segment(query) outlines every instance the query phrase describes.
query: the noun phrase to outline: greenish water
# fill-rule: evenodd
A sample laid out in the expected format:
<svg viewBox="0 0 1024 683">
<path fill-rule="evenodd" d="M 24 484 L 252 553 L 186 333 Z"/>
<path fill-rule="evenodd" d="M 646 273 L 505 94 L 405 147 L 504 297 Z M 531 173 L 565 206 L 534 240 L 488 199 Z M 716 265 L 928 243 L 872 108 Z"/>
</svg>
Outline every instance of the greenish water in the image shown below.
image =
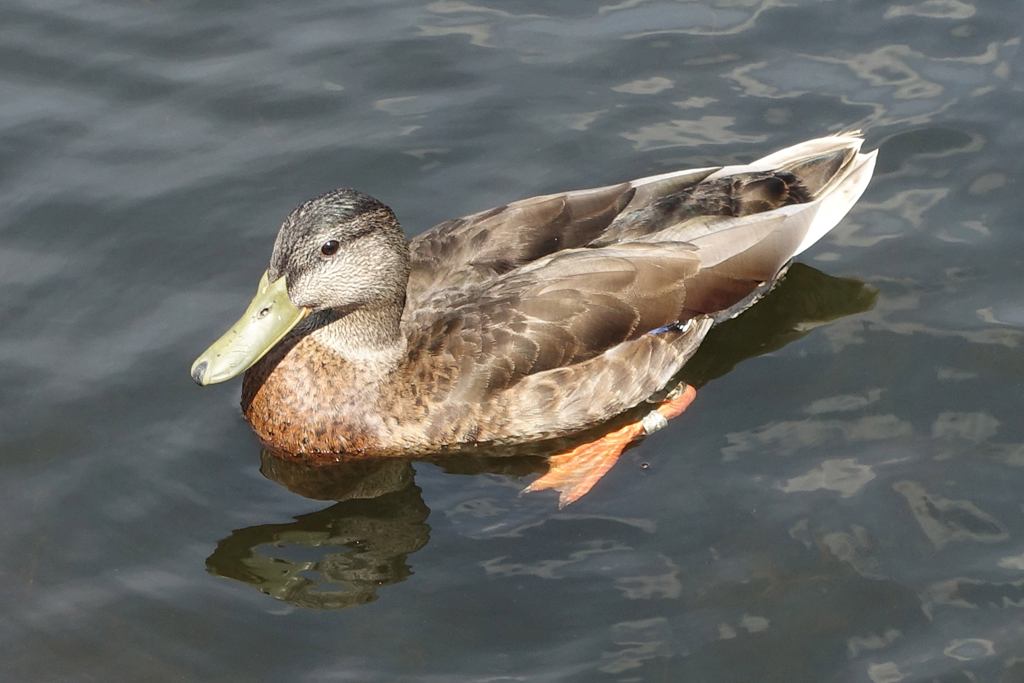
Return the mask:
<svg viewBox="0 0 1024 683">
<path fill-rule="evenodd" d="M 1021 7 L 1011 2 L 741 2 L 503 3 L 35 2 L 0 5 L 0 509 L 0 679 L 16 681 L 1010 681 L 1024 678 L 1024 360 L 1022 145 Z M 543 464 L 535 457 L 467 457 L 429 463 L 388 462 L 310 472 L 264 457 L 238 410 L 238 382 L 199 390 L 188 377 L 189 363 L 243 310 L 266 263 L 279 222 L 299 202 L 338 186 L 356 186 L 391 205 L 411 235 L 443 220 L 524 197 L 715 163 L 746 161 L 797 141 L 857 127 L 880 154 L 875 180 L 847 220 L 799 260 L 782 286 L 744 316 L 717 329 L 683 376 L 701 388 L 691 409 L 636 447 L 582 500 L 560 512 L 549 493 L 518 495 Z"/>
</svg>

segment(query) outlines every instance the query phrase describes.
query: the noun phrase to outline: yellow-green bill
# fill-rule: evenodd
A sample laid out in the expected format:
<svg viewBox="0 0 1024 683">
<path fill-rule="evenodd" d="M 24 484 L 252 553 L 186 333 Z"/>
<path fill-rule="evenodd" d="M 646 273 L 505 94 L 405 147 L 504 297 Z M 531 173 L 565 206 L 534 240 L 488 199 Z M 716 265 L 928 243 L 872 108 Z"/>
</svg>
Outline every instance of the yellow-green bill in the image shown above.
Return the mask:
<svg viewBox="0 0 1024 683">
<path fill-rule="evenodd" d="M 194 363 L 191 369 L 191 376 L 199 384 L 203 386 L 228 380 L 242 373 L 258 361 L 307 315 L 310 309 L 296 307 L 289 299 L 284 276 L 270 284 L 266 271 L 262 277 L 256 294 L 244 315 L 219 339 L 206 350 Z"/>
</svg>

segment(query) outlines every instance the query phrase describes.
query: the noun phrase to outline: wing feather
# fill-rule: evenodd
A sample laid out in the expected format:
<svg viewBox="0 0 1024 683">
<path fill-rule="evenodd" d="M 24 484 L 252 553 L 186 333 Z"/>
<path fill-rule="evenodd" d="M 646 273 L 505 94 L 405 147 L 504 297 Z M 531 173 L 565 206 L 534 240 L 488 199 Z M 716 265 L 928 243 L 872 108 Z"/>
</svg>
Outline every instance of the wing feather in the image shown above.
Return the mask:
<svg viewBox="0 0 1024 683">
<path fill-rule="evenodd" d="M 860 154 L 860 137 L 840 136 L 800 144 L 748 165 L 683 171 L 602 188 L 533 198 L 442 224 L 411 241 L 412 267 L 404 325 L 411 355 L 404 371 L 444 379 L 432 383 L 430 402 L 438 408 L 430 423 L 443 432 L 453 424 L 474 425 L 464 438 L 544 438 L 593 425 L 633 406 L 663 387 L 695 350 L 714 321 L 737 314 L 773 286 L 791 258 L 821 237 L 843 217 L 867 186 L 876 154 Z M 487 413 L 485 422 L 471 416 Z M 418 381 L 413 375 L 397 381 Z"/>
<path fill-rule="evenodd" d="M 686 296 L 685 282 L 699 270 L 700 259 L 693 247 L 682 243 L 632 244 L 602 249 L 581 249 L 559 252 L 499 278 L 471 296 L 451 301 L 448 309 L 422 311 L 411 321 L 409 340 L 412 355 L 428 355 L 447 366 L 459 376 L 452 392 L 462 396 L 487 396 L 510 387 L 526 376 L 588 361 L 624 343 L 679 320 Z"/>
</svg>

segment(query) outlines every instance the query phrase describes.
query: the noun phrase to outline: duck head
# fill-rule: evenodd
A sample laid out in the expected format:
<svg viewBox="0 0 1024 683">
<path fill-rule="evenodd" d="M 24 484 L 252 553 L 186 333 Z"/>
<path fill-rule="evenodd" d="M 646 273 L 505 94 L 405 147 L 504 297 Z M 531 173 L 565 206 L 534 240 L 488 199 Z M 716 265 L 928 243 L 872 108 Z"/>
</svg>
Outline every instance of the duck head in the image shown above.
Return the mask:
<svg viewBox="0 0 1024 683">
<path fill-rule="evenodd" d="M 340 189 L 304 203 L 293 211 L 283 223 L 275 242 L 269 267 L 263 275 L 256 294 L 242 318 L 196 360 L 191 369 L 191 376 L 200 386 L 222 382 L 242 373 L 253 365 L 309 316 L 314 322 L 303 326 L 311 331 L 360 311 L 388 311 L 396 328 L 404 306 L 410 267 L 407 241 L 398 222 L 390 208 L 366 194 L 350 189 Z"/>
</svg>

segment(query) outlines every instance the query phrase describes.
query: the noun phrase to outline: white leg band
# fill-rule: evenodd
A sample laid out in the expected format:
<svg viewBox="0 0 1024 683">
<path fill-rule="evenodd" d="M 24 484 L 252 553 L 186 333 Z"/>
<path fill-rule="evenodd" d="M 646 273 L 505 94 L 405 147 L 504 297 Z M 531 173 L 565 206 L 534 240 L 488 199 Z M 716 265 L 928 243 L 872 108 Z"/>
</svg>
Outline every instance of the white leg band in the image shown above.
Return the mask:
<svg viewBox="0 0 1024 683">
<path fill-rule="evenodd" d="M 656 431 L 660 430 L 668 425 L 668 420 L 659 412 L 656 410 L 647 414 L 641 421 L 646 434 L 649 435 Z"/>
</svg>

